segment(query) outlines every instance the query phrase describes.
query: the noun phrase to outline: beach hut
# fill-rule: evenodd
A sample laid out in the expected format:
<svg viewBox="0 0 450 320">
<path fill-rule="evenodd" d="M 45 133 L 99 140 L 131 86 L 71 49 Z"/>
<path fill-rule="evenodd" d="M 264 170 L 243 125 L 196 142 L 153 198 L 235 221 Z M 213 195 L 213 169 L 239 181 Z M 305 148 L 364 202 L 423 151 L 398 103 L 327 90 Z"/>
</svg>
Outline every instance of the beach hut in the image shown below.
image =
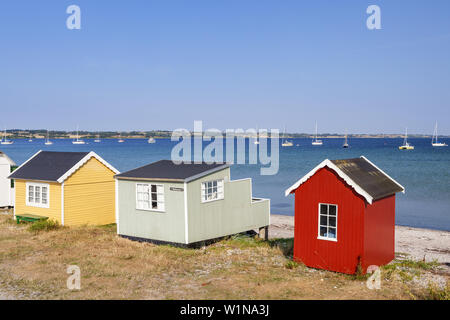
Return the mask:
<svg viewBox="0 0 450 320">
<path fill-rule="evenodd" d="M 115 223 L 115 186 L 114 175 L 119 173 L 117 170 L 94 152 L 57 152 L 39 151 L 13 172 L 8 178 L 15 180 L 15 207 L 14 212 L 16 219 L 30 221 L 48 218 L 53 219 L 66 226 L 86 225 L 103 225 Z"/>
<path fill-rule="evenodd" d="M 252 179 L 230 180 L 230 166 L 226 164 L 175 164 L 169 160 L 162 160 L 133 170 L 116 175 L 116 182 L 118 222 L 118 235 L 136 240 L 143 240 L 158 243 L 170 243 L 182 246 L 197 246 L 222 237 L 252 230 L 262 230 L 267 234 L 267 229 L 270 223 L 270 200 L 252 197 Z"/>
<path fill-rule="evenodd" d="M 362 157 L 353 159 L 337 160 L 325 160 L 285 191 L 285 195 L 295 194 L 295 221 L 294 244 L 294 259 L 301 262 L 310 267 L 350 274 L 354 274 L 358 269 L 365 273 L 370 265 L 380 266 L 388 263 L 394 259 L 395 217 L 395 193 L 404 192 L 404 188 L 366 158 Z"/>
<path fill-rule="evenodd" d="M 13 206 L 13 193 L 14 191 L 11 185 L 11 181 L 7 178 L 11 173 L 11 168 L 16 165 L 13 160 L 4 153 L 0 151 L 0 207 L 9 207 Z"/>
</svg>

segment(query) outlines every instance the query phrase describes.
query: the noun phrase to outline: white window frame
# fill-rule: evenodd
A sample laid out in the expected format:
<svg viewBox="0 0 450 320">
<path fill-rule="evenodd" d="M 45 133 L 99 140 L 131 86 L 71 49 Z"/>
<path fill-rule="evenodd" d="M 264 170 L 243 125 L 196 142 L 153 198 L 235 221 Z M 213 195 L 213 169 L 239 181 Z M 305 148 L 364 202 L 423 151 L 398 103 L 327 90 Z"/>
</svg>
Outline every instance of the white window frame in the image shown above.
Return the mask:
<svg viewBox="0 0 450 320">
<path fill-rule="evenodd" d="M 140 183 L 136 183 L 135 189 L 136 199 L 136 210 L 142 211 L 161 212 L 165 212 L 165 191 L 164 184 L 152 183 L 142 183 L 138 182 Z M 149 208 L 142 208 L 139 206 L 138 193 L 138 187 L 139 185 L 146 186 L 149 188 Z M 157 190 L 156 195 L 157 193 L 157 204 L 158 208 L 154 209 L 151 207 L 153 202 L 151 197 L 152 193 L 151 188 L 153 187 L 151 186 L 156 186 Z M 162 188 L 162 193 L 158 193 L 158 187 Z M 160 206 L 160 203 L 162 203 L 163 207 L 161 210 Z M 162 200 L 159 200 L 159 196 L 162 196 Z"/>
<path fill-rule="evenodd" d="M 318 208 L 318 235 L 317 239 L 336 242 L 338 241 L 338 206 L 337 204 L 325 203 L 319 203 Z M 321 210 L 320 210 L 322 205 L 326 205 L 327 207 L 327 216 L 328 218 L 330 217 L 329 212 L 329 206 L 335 206 L 336 208 L 336 224 L 335 228 L 336 232 L 336 237 L 334 238 L 328 237 L 324 237 L 320 235 L 320 231 L 321 225 L 320 221 L 321 215 Z M 327 231 L 328 233 L 328 228 L 330 228 L 328 219 L 327 220 Z"/>
<path fill-rule="evenodd" d="M 50 186 L 49 184 L 41 183 L 27 182 L 26 185 L 26 206 L 42 208 L 49 208 L 50 206 Z M 34 199 L 36 199 L 35 197 L 36 191 L 36 187 L 40 187 L 40 193 L 39 202 L 34 202 L 36 201 L 30 202 L 29 199 L 29 191 L 30 187 L 33 187 L 33 191 Z M 47 188 L 47 202 L 46 204 L 42 204 L 42 188 L 45 188 L 43 187 Z"/>
<path fill-rule="evenodd" d="M 212 202 L 222 200 L 224 199 L 224 190 L 225 188 L 224 183 L 224 179 L 214 179 L 216 180 L 212 180 L 201 182 L 200 186 L 201 196 L 201 202 L 204 203 Z M 216 182 L 217 184 L 217 197 L 218 198 L 205 200 L 206 190 L 208 189 L 207 185 L 208 183 L 212 183 Z"/>
</svg>

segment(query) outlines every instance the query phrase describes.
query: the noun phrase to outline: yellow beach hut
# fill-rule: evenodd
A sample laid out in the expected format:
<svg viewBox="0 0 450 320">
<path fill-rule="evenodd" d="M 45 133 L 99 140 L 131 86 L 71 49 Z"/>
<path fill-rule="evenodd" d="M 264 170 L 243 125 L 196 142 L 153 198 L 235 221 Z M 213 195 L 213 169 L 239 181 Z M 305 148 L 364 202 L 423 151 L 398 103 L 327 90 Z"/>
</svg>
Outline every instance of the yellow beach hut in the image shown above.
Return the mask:
<svg viewBox="0 0 450 320">
<path fill-rule="evenodd" d="M 49 218 L 57 221 L 62 225 L 68 226 L 85 225 L 104 225 L 116 222 L 115 207 L 115 184 L 114 175 L 119 173 L 117 170 L 94 152 L 57 152 L 39 151 L 14 171 L 8 178 L 15 180 L 15 201 L 14 214 L 16 218 Z"/>
</svg>

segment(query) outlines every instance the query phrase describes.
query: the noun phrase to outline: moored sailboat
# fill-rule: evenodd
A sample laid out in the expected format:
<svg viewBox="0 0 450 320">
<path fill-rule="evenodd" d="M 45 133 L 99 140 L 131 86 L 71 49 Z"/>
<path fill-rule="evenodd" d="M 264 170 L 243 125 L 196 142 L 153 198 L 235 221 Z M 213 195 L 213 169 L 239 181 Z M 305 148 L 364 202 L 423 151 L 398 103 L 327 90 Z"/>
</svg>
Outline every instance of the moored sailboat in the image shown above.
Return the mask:
<svg viewBox="0 0 450 320">
<path fill-rule="evenodd" d="M 348 134 L 346 131 L 345 140 L 345 141 L 342 147 L 345 148 L 349 148 L 348 139 Z"/>
<path fill-rule="evenodd" d="M 77 125 L 77 129 L 76 140 L 71 142 L 73 143 L 72 144 L 80 145 L 84 145 L 85 143 L 85 141 L 80 139 L 79 138 L 79 130 Z"/>
<path fill-rule="evenodd" d="M 293 146 L 293 142 L 285 139 L 286 129 L 285 127 L 284 129 L 283 136 L 282 147 L 291 147 Z"/>
<path fill-rule="evenodd" d="M 432 146 L 435 147 L 442 147 L 449 146 L 446 143 L 438 142 L 438 126 L 437 122 L 436 122 L 434 131 L 432 141 Z"/>
<path fill-rule="evenodd" d="M 407 140 L 407 134 L 408 136 L 407 127 L 406 129 L 404 141 L 402 146 L 399 146 L 399 149 L 402 150 L 414 150 L 414 146 L 410 145 Z"/>
<path fill-rule="evenodd" d="M 6 130 L 5 128 L 3 137 L 0 143 L 2 145 L 10 145 L 14 143 L 13 141 L 7 139 Z"/>
<path fill-rule="evenodd" d="M 323 144 L 322 140 L 319 140 L 318 137 L 318 128 L 317 123 L 316 121 L 315 132 L 315 138 L 312 143 L 313 146 L 319 146 L 323 145 Z"/>
<path fill-rule="evenodd" d="M 121 133 L 119 133 L 119 136 L 118 143 L 123 143 L 124 141 L 121 137 Z"/>
<path fill-rule="evenodd" d="M 53 142 L 49 140 L 49 132 L 47 129 L 47 134 L 46 138 L 45 145 L 53 145 Z"/>
</svg>

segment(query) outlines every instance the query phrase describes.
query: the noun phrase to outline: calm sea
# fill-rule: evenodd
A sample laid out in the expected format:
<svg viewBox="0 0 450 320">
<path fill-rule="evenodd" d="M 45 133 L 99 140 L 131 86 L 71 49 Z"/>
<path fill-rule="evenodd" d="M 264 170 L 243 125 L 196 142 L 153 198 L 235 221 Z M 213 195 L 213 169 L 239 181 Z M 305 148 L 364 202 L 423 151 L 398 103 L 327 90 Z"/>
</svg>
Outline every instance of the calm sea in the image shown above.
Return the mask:
<svg viewBox="0 0 450 320">
<path fill-rule="evenodd" d="M 320 147 L 312 147 L 310 139 L 293 139 L 294 147 L 280 148 L 280 169 L 276 176 L 260 176 L 260 165 L 234 165 L 231 169 L 232 179 L 251 177 L 253 181 L 253 196 L 271 198 L 272 213 L 294 215 L 294 196 L 285 197 L 283 191 L 325 159 L 338 159 L 365 156 L 395 179 L 406 188 L 406 194 L 398 194 L 397 201 L 396 221 L 398 225 L 429 228 L 450 231 L 450 147 L 433 148 L 429 139 L 408 139 L 417 148 L 412 151 L 400 151 L 397 147 L 402 144 L 402 139 L 350 139 L 351 149 L 341 149 L 343 139 L 323 139 L 324 145 Z M 89 140 L 87 145 L 73 145 L 70 140 L 53 140 L 53 146 L 45 146 L 43 140 L 35 140 L 31 142 L 16 139 L 14 144 L 0 146 L 1 150 L 8 154 L 17 164 L 21 164 L 39 150 L 64 151 L 95 151 L 120 171 L 124 171 L 162 159 L 170 159 L 171 150 L 176 143 L 167 139 L 157 140 L 157 144 L 148 144 L 146 140 L 127 140 L 123 143 L 117 143 L 117 140 L 103 140 L 100 144 Z M 449 144 L 448 139 L 440 139 Z"/>
</svg>

